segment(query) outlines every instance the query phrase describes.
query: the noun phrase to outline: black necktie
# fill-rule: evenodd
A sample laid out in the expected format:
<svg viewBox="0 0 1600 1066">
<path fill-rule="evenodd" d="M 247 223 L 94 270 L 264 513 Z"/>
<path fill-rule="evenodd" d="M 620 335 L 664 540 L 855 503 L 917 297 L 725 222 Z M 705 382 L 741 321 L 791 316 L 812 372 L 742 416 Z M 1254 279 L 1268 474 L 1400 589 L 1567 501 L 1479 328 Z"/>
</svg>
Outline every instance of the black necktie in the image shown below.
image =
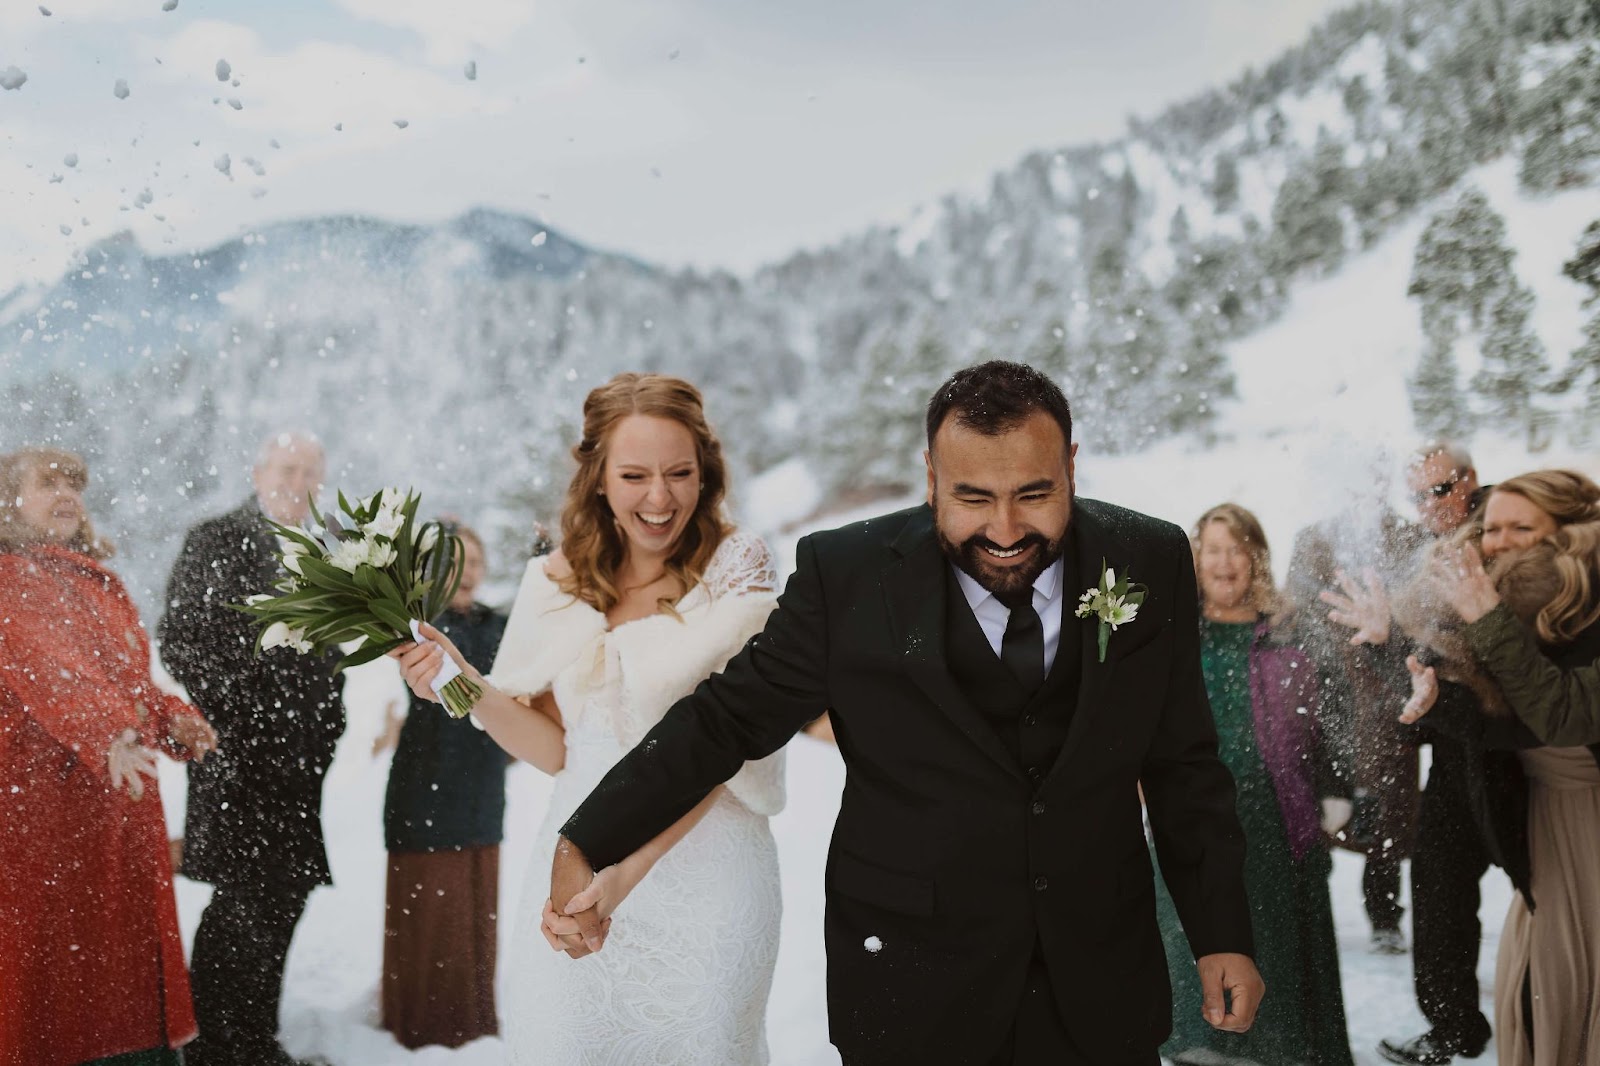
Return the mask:
<svg viewBox="0 0 1600 1066">
<path fill-rule="evenodd" d="M 1031 586 L 1015 592 L 996 596 L 1010 611 L 1001 647 L 1001 660 L 1028 693 L 1032 693 L 1042 685 L 1045 679 L 1045 649 L 1042 623 L 1032 603 L 1033 591 Z"/>
</svg>

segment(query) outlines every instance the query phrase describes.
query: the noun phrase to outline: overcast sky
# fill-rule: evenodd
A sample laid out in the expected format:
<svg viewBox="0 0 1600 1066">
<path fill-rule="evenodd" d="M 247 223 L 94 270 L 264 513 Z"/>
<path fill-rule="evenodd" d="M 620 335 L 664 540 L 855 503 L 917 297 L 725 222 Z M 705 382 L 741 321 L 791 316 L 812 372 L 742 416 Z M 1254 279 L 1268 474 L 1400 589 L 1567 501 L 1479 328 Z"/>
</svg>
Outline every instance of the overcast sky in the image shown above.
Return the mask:
<svg viewBox="0 0 1600 1066">
<path fill-rule="evenodd" d="M 480 204 L 536 216 L 578 240 L 664 263 L 745 269 L 879 221 L 892 221 L 952 190 L 973 189 L 1028 151 L 1117 136 L 1129 114 L 1145 114 L 1271 59 L 1342 3 L 1332 0 L 812 0 L 798 4 L 744 0 L 177 0 L 44 0 L 0 0 L 0 84 L 26 83 L 0 93 L 0 294 L 15 281 L 56 277 L 78 248 L 128 228 L 149 248 L 197 249 L 272 219 L 345 212 L 433 222 Z"/>
</svg>

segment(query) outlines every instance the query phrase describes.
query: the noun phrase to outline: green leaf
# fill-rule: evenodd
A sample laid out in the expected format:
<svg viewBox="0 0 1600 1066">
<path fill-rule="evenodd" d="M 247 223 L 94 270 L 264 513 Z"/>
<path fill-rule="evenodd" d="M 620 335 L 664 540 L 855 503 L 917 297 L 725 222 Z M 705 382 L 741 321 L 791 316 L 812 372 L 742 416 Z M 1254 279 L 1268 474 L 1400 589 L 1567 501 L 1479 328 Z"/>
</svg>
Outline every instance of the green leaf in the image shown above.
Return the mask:
<svg viewBox="0 0 1600 1066">
<path fill-rule="evenodd" d="M 335 673 L 373 661 L 385 655 L 391 650 L 406 642 L 405 640 L 391 639 L 374 642 L 369 638 L 367 643 L 344 656 L 335 667 Z"/>
</svg>

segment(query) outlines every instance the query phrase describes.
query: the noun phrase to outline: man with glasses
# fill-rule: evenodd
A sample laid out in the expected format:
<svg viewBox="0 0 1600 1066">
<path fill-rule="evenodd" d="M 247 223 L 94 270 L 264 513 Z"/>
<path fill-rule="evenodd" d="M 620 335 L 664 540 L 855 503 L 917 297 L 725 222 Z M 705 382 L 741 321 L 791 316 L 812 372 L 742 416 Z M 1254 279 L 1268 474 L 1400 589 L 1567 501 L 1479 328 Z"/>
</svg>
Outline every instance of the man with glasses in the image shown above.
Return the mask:
<svg viewBox="0 0 1600 1066">
<path fill-rule="evenodd" d="M 1490 787 L 1482 766 L 1474 766 L 1460 743 L 1425 729 L 1420 739 L 1432 745 L 1432 762 L 1421 800 L 1416 848 L 1412 860 L 1414 981 L 1418 1005 L 1432 1028 L 1405 1042 L 1382 1040 L 1378 1050 L 1386 1060 L 1406 1066 L 1444 1066 L 1457 1056 L 1476 1058 L 1485 1050 L 1492 1029 L 1481 1010 L 1477 967 L 1481 936 L 1478 914 L 1481 898 L 1479 881 L 1493 861 L 1468 799 L 1470 787 Z M 1406 483 L 1423 526 L 1435 540 L 1451 536 L 1472 520 L 1488 490 L 1480 486 L 1470 454 L 1458 444 L 1434 440 L 1413 453 L 1406 472 Z M 1355 639 L 1386 650 L 1389 657 L 1403 658 L 1409 643 L 1388 624 L 1386 597 L 1368 597 L 1367 603 L 1381 605 L 1382 619 L 1365 616 L 1348 598 L 1328 594 L 1324 600 L 1335 605 L 1332 619 L 1358 629 Z"/>
</svg>

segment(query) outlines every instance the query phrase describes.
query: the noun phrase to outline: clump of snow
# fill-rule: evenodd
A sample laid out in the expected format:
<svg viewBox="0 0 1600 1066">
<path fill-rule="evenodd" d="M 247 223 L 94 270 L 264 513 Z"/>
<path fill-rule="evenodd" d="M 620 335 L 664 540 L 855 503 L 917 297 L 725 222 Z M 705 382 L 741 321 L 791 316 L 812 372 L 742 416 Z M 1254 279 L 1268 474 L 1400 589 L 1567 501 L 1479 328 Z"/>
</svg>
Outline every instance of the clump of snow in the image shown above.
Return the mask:
<svg viewBox="0 0 1600 1066">
<path fill-rule="evenodd" d="M 38 9 L 41 14 L 46 17 L 52 16 L 52 10 L 43 5 L 39 5 Z"/>
<path fill-rule="evenodd" d="M 246 156 L 241 158 L 241 162 L 251 170 L 256 176 L 261 177 L 265 176 L 266 172 L 264 165 L 254 158 Z"/>
<path fill-rule="evenodd" d="M 65 236 L 69 236 L 72 234 L 73 230 L 70 225 L 63 223 L 58 227 L 61 234 Z"/>
<path fill-rule="evenodd" d="M 228 82 L 232 75 L 232 70 L 231 66 L 227 60 L 223 58 L 219 58 L 216 63 L 215 68 L 215 76 L 219 82 Z"/>
<path fill-rule="evenodd" d="M 213 163 L 214 168 L 225 176 L 232 177 L 231 168 L 231 159 L 228 153 L 224 153 L 216 157 Z"/>
<path fill-rule="evenodd" d="M 63 158 L 63 165 L 69 168 L 74 168 L 78 165 L 79 159 L 77 152 L 67 152 Z"/>
<path fill-rule="evenodd" d="M 531 238 L 531 245 L 535 247 L 542 247 L 547 241 L 547 231 L 540 231 Z"/>
<path fill-rule="evenodd" d="M 126 99 L 130 94 L 130 90 L 126 79 L 117 79 L 114 85 L 113 92 L 114 96 L 118 99 Z"/>
<path fill-rule="evenodd" d="M 240 99 L 236 97 L 230 97 L 227 101 L 229 107 L 237 111 L 244 109 Z"/>
<path fill-rule="evenodd" d="M 877 935 L 873 935 L 866 938 L 863 945 L 866 951 L 873 954 L 879 953 L 883 947 L 883 942 Z"/>
<path fill-rule="evenodd" d="M 0 88 L 8 91 L 20 89 L 28 79 L 27 74 L 15 65 L 10 65 L 0 72 Z"/>
<path fill-rule="evenodd" d="M 406 119 L 401 118 L 393 120 L 396 128 L 404 130 L 409 127 L 409 121 Z"/>
<path fill-rule="evenodd" d="M 164 0 L 162 7 L 162 12 L 171 12 L 177 8 L 179 0 Z"/>
<path fill-rule="evenodd" d="M 465 65 L 463 72 L 466 79 L 470 81 L 476 80 L 477 76 L 477 66 L 476 61 L 468 61 Z"/>
</svg>

